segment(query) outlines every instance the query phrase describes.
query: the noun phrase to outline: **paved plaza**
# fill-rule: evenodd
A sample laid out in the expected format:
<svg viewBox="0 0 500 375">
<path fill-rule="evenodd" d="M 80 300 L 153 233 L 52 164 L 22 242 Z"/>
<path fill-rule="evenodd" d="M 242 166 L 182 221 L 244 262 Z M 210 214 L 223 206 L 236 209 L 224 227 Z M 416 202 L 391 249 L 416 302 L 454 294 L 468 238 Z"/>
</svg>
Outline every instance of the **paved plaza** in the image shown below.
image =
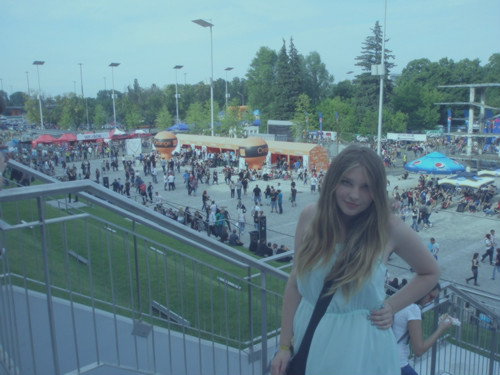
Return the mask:
<svg viewBox="0 0 500 375">
<path fill-rule="evenodd" d="M 500 244 L 500 221 L 498 217 L 487 216 L 483 213 L 456 213 L 456 204 L 448 210 L 442 210 L 431 215 L 432 228 L 421 230 L 418 235 L 427 247 L 430 237 L 434 237 L 440 246 L 438 262 L 442 271 L 441 279 L 462 285 L 475 293 L 480 300 L 482 292 L 487 292 L 500 296 L 500 275 L 496 275 L 496 280 L 491 280 L 493 267 L 487 263 L 480 263 L 478 282 L 480 286 L 466 285 L 465 278 L 471 276 L 471 260 L 474 252 L 484 253 L 484 235 L 494 228 L 497 233 L 497 244 Z M 247 209 L 246 217 L 247 224 L 241 239 L 247 247 L 250 241 L 249 232 L 253 230 L 253 222 L 250 212 L 253 205 L 252 191 L 257 183 L 263 192 L 267 185 L 280 187 L 283 193 L 283 214 L 271 213 L 271 207 L 265 204 L 264 198 L 261 206 L 267 219 L 267 240 L 272 243 L 283 244 L 293 250 L 293 237 L 300 212 L 304 206 L 318 199 L 319 193 L 311 193 L 309 184 L 305 185 L 302 181 L 296 179 L 297 189 L 297 207 L 292 207 L 289 201 L 291 185 L 291 181 L 275 180 L 266 181 L 261 180 L 249 182 L 248 194 L 241 197 Z M 231 198 L 229 186 L 224 183 L 222 168 L 218 168 L 219 174 L 219 184 L 199 184 L 196 196 L 189 196 L 186 188 L 183 183 L 183 170 L 175 175 L 177 189 L 173 191 L 163 191 L 163 173 L 159 167 L 158 184 L 153 184 L 156 191 L 162 196 L 164 204 L 173 208 L 190 207 L 191 211 L 201 210 L 202 205 L 201 194 L 206 189 L 211 199 L 215 201 L 218 206 L 226 208 L 229 212 L 231 219 L 235 221 L 237 217 L 236 209 L 237 199 Z M 400 180 L 402 169 L 389 169 L 388 176 L 391 187 L 398 185 L 400 190 L 416 186 L 418 181 L 418 175 L 411 173 L 407 180 Z M 388 265 L 389 277 L 405 278 L 409 279 L 413 276 L 407 265 L 398 257 L 393 255 Z M 120 171 L 107 174 L 111 184 L 115 178 L 121 178 L 123 183 L 125 175 L 121 164 Z M 91 160 L 92 176 L 94 178 L 96 166 L 101 168 L 102 159 Z M 131 188 L 132 196 L 139 204 L 142 200 L 135 193 L 135 188 Z M 142 168 L 137 161 L 136 168 L 143 178 Z M 58 176 L 64 174 L 60 165 L 56 171 Z M 153 179 L 148 175 L 145 179 L 146 185 Z M 500 179 L 496 178 L 496 186 L 500 187 Z M 411 215 L 405 221 L 411 225 Z M 80 169 L 81 162 L 73 163 Z M 494 199 L 498 201 L 498 194 Z"/>
</svg>

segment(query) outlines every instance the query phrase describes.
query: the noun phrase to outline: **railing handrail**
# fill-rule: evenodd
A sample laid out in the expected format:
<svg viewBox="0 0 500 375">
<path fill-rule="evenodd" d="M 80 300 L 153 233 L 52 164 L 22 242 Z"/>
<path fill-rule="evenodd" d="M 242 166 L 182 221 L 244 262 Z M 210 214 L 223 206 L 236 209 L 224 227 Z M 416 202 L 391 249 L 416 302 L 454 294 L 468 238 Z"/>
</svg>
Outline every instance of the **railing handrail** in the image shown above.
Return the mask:
<svg viewBox="0 0 500 375">
<path fill-rule="evenodd" d="M 265 261 L 255 258 L 207 236 L 202 236 L 196 231 L 172 220 L 153 210 L 146 208 L 127 198 L 88 179 L 84 180 L 62 182 L 52 177 L 46 175 L 14 160 L 9 160 L 8 166 L 19 170 L 49 184 L 43 185 L 34 185 L 13 189 L 5 189 L 0 192 L 0 202 L 10 201 L 14 199 L 29 199 L 39 197 L 72 193 L 76 193 L 92 203 L 102 206 L 115 213 L 145 225 L 150 226 L 162 233 L 182 242 L 198 248 L 234 264 L 237 262 L 239 266 L 249 266 L 255 268 L 264 273 L 282 280 L 287 280 L 290 274 L 269 265 Z M 189 239 L 196 236 L 196 241 Z"/>
</svg>

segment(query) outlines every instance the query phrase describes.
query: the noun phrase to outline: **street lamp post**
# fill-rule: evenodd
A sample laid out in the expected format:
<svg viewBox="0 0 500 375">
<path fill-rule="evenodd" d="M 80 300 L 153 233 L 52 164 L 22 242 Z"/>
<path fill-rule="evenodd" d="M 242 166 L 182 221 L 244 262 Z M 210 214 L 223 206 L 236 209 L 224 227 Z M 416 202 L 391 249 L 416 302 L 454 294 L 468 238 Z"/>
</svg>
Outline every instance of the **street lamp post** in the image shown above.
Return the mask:
<svg viewBox="0 0 500 375">
<path fill-rule="evenodd" d="M 86 115 L 87 124 L 87 128 L 89 127 L 89 123 L 88 110 L 87 102 L 84 96 L 83 82 L 82 67 L 83 63 L 79 63 L 80 69 L 81 87 L 82 95 L 82 99 L 85 103 Z"/>
<path fill-rule="evenodd" d="M 226 113 L 227 115 L 228 107 L 228 100 L 229 96 L 228 91 L 228 76 L 227 78 L 228 71 L 230 71 L 234 69 L 233 67 L 227 67 L 226 69 L 225 67 L 226 74 L 225 91 L 225 97 Z"/>
<path fill-rule="evenodd" d="M 115 100 L 114 81 L 114 68 L 119 66 L 121 64 L 119 63 L 111 63 L 110 62 L 109 67 L 111 67 L 112 75 L 112 94 L 113 112 L 113 117 L 114 125 L 116 128 L 116 119 Z"/>
<path fill-rule="evenodd" d="M 178 80 L 177 73 L 179 69 L 183 68 L 183 65 L 176 65 L 174 67 L 176 74 L 175 96 L 176 100 L 176 123 L 178 123 L 180 122 L 179 117 L 178 98 L 179 98 L 178 91 Z"/>
<path fill-rule="evenodd" d="M 380 75 L 380 82 L 379 105 L 378 121 L 377 136 L 377 154 L 381 157 L 381 148 L 382 126 L 382 121 L 383 99 L 383 91 L 385 72 L 385 49 L 386 27 L 386 18 L 387 0 L 384 0 L 384 18 L 383 35 L 382 42 L 381 61 L 380 65 L 372 65 L 372 75 Z"/>
<path fill-rule="evenodd" d="M 28 71 L 24 72 L 26 73 L 27 80 L 28 90 L 28 96 L 31 96 L 30 91 L 29 77 L 29 73 Z"/>
<path fill-rule="evenodd" d="M 35 61 L 34 60 L 33 65 L 36 65 L 37 69 L 37 73 L 39 90 L 38 94 L 39 104 L 40 118 L 41 126 L 42 130 L 44 128 L 43 115 L 42 109 L 41 94 L 41 90 L 39 72 L 39 67 L 40 65 L 44 65 L 44 61 Z"/>
<path fill-rule="evenodd" d="M 210 38 L 211 60 L 211 76 L 210 80 L 211 110 L 211 136 L 214 136 L 214 111 L 213 88 L 213 48 L 212 27 L 215 26 L 211 23 L 201 19 L 191 21 L 203 27 L 209 27 L 210 29 Z"/>
</svg>

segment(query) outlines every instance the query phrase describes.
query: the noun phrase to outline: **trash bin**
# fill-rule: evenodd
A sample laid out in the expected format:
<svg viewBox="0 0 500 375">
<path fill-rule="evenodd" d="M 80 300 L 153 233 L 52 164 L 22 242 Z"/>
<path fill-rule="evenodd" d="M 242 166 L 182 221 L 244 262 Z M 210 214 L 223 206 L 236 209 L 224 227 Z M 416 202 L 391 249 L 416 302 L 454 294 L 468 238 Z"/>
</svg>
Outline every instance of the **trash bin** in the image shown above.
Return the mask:
<svg viewBox="0 0 500 375">
<path fill-rule="evenodd" d="M 109 177 L 105 176 L 104 178 L 103 176 L 103 185 L 105 188 L 109 188 Z"/>
</svg>

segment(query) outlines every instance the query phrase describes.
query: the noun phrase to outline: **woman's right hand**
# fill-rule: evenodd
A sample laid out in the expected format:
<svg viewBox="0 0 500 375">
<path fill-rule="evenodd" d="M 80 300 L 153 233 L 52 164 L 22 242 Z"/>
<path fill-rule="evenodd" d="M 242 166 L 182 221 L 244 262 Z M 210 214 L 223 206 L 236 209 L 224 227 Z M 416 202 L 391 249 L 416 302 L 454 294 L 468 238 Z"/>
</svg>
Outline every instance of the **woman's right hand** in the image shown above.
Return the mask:
<svg viewBox="0 0 500 375">
<path fill-rule="evenodd" d="M 276 354 L 271 363 L 270 374 L 273 375 L 281 375 L 285 374 L 286 369 L 291 356 L 291 354 L 290 350 L 286 350 L 280 349 Z"/>
</svg>

